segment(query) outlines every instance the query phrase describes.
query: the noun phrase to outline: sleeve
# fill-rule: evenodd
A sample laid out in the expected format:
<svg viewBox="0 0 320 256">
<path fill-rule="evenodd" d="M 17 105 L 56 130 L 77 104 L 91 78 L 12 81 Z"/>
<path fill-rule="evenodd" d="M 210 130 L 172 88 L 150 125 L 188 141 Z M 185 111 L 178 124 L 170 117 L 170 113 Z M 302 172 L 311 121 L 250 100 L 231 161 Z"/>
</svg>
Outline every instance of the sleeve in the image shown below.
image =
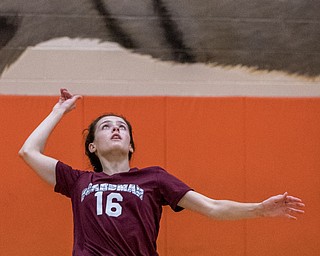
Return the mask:
<svg viewBox="0 0 320 256">
<path fill-rule="evenodd" d="M 70 197 L 74 186 L 76 182 L 80 176 L 82 172 L 78 170 L 75 170 L 71 167 L 59 161 L 58 161 L 56 165 L 56 184 L 54 188 L 54 191 L 63 195 Z"/>
<path fill-rule="evenodd" d="M 178 206 L 178 204 L 181 199 L 188 191 L 193 190 L 192 188 L 191 188 L 183 182 L 163 169 L 159 167 L 158 178 L 158 184 L 163 200 L 163 205 L 170 205 L 171 208 L 176 212 L 183 210 L 183 208 Z"/>
</svg>

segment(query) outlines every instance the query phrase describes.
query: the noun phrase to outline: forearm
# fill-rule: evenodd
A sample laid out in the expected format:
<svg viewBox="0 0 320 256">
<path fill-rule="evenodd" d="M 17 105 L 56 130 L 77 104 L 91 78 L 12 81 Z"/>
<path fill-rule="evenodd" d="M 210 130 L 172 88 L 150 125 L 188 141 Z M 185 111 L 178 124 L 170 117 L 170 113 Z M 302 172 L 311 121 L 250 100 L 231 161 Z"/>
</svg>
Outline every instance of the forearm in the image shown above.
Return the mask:
<svg viewBox="0 0 320 256">
<path fill-rule="evenodd" d="M 53 130 L 61 119 L 63 115 L 63 111 L 62 111 L 58 109 L 53 109 L 52 111 L 39 125 L 31 134 L 27 139 L 22 147 L 19 152 L 19 153 L 22 157 L 27 154 L 27 153 L 32 151 L 35 152 L 43 153 L 45 146 L 49 136 L 52 132 Z"/>
<path fill-rule="evenodd" d="M 211 203 L 210 211 L 208 212 L 208 216 L 219 220 L 233 220 L 246 219 L 262 217 L 264 216 L 263 211 L 263 205 L 260 203 L 242 203 L 233 201 L 225 200 L 212 200 Z"/>
<path fill-rule="evenodd" d="M 212 199 L 194 191 L 188 191 L 185 195 L 180 201 L 178 205 L 182 207 L 209 217 L 214 219 L 221 220 L 234 220 L 254 218 L 260 217 L 264 216 L 264 206 L 260 203 L 242 203 L 233 201 L 225 200 L 216 200 Z"/>
</svg>

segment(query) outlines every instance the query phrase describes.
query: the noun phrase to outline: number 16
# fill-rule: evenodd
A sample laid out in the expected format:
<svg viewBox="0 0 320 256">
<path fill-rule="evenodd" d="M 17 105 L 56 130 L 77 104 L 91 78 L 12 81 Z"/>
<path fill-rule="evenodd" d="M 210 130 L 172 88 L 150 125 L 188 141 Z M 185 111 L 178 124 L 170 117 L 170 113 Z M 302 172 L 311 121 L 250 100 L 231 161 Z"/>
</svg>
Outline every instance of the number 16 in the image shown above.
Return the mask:
<svg viewBox="0 0 320 256">
<path fill-rule="evenodd" d="M 122 202 L 123 200 L 123 198 L 121 194 L 119 193 L 111 193 L 107 196 L 106 203 L 106 207 L 105 212 L 108 216 L 113 217 L 117 217 L 121 215 L 122 213 L 122 208 L 120 204 L 118 202 Z M 95 197 L 97 197 L 97 207 L 96 209 L 97 215 L 102 215 L 103 213 L 102 207 L 103 191 L 100 191 L 95 193 Z M 115 198 L 116 202 L 112 202 Z"/>
</svg>

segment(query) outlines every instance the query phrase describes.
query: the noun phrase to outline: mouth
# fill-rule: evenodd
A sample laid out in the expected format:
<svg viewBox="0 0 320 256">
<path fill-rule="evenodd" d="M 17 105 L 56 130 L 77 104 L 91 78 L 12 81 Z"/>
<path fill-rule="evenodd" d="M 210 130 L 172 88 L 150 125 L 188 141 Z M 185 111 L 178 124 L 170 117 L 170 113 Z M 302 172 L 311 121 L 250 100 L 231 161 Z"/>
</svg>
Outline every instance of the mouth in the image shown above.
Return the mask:
<svg viewBox="0 0 320 256">
<path fill-rule="evenodd" d="M 111 140 L 121 140 L 122 139 L 120 135 L 118 134 L 114 134 L 111 136 Z"/>
</svg>

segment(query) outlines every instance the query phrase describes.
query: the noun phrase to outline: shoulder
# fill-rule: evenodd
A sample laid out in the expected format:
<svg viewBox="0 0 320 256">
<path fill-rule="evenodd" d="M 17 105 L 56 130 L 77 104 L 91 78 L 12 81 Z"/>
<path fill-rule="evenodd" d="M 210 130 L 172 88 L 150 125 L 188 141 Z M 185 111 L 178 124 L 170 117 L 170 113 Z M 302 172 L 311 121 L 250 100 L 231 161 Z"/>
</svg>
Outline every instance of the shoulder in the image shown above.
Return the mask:
<svg viewBox="0 0 320 256">
<path fill-rule="evenodd" d="M 93 174 L 93 172 L 77 170 L 66 164 L 60 161 L 58 161 L 56 165 L 56 181 L 55 192 L 58 192 L 69 197 L 71 197 L 75 188 L 76 188 L 78 184 L 87 180 L 91 180 L 91 178 Z"/>
<path fill-rule="evenodd" d="M 139 169 L 137 169 L 141 174 L 148 175 L 146 174 L 153 175 L 159 176 L 164 175 L 169 173 L 163 168 L 159 166 L 150 166 L 146 167 Z"/>
<path fill-rule="evenodd" d="M 159 166 L 148 166 L 150 167 L 146 167 L 139 169 L 139 171 L 143 171 L 154 172 L 167 172 L 165 169 Z"/>
<path fill-rule="evenodd" d="M 73 170 L 86 173 L 87 172 L 92 172 L 88 170 L 84 170 L 76 169 L 69 165 L 61 161 L 58 161 L 57 163 L 57 167 L 55 168 L 59 168 Z"/>
<path fill-rule="evenodd" d="M 58 161 L 56 165 L 56 172 L 59 173 L 66 173 L 66 172 L 76 176 L 88 175 L 92 175 L 94 173 L 91 171 L 87 171 L 76 169 L 67 164 L 64 163 L 60 161 Z"/>
<path fill-rule="evenodd" d="M 167 182 L 168 180 L 177 179 L 175 176 L 163 168 L 159 166 L 150 166 L 139 170 L 141 174 L 142 174 L 145 176 L 151 176 L 155 178 L 160 184 L 164 182 Z"/>
</svg>

